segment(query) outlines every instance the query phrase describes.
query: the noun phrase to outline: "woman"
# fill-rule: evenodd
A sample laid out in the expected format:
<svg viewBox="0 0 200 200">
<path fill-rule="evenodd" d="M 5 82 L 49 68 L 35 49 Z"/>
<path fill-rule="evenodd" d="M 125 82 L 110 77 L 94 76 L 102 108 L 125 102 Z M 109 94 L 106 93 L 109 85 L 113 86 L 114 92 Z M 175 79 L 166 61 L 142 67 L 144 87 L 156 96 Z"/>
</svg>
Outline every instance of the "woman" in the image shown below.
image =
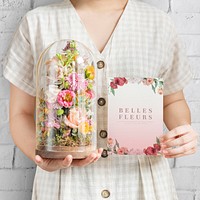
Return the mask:
<svg viewBox="0 0 200 200">
<path fill-rule="evenodd" d="M 11 82 L 10 99 L 10 127 L 15 144 L 31 159 L 38 165 L 34 182 L 32 200 L 68 200 L 77 200 L 81 199 L 88 200 L 107 198 L 118 200 L 124 199 L 129 200 L 178 200 L 177 195 L 167 158 L 174 158 L 195 153 L 197 148 L 197 134 L 191 126 L 190 113 L 182 90 L 192 77 L 187 58 L 172 22 L 166 13 L 139 1 L 131 0 L 64 0 L 63 2 L 37 8 L 28 12 L 22 20 L 13 40 L 5 62 L 4 76 Z M 35 154 L 35 125 L 34 121 L 35 99 L 35 66 L 40 54 L 47 46 L 55 41 L 70 38 L 82 42 L 91 49 L 95 56 L 99 78 L 98 87 L 98 96 L 107 99 L 106 80 L 108 76 L 129 76 L 152 77 L 162 77 L 165 83 L 164 92 L 164 122 L 170 131 L 161 137 L 162 149 L 165 156 L 147 156 L 143 155 L 129 156 L 108 155 L 105 149 L 107 138 L 101 137 L 100 130 L 107 130 L 107 103 L 103 106 L 98 106 L 98 152 L 94 153 L 82 160 L 73 160 L 71 155 L 62 160 L 54 160 L 44 159 Z M 176 146 L 177 148 L 170 148 Z"/>
</svg>

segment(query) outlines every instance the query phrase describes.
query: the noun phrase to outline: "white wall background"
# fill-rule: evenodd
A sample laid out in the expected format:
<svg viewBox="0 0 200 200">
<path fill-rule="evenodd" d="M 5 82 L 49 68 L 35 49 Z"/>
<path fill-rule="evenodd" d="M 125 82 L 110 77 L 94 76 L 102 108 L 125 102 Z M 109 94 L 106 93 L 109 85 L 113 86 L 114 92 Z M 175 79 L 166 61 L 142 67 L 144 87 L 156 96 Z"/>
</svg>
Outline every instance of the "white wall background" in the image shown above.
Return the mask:
<svg viewBox="0 0 200 200">
<path fill-rule="evenodd" d="M 8 120 L 9 90 L 9 83 L 3 78 L 2 73 L 3 68 L 2 61 L 14 32 L 23 15 L 29 10 L 33 9 L 38 6 L 45 5 L 59 0 L 0 0 L 0 81 L 0 200 L 31 200 L 31 192 L 35 169 L 34 163 L 27 159 L 16 147 L 13 142 L 9 130 Z M 178 31 L 184 43 L 194 74 L 194 78 L 190 85 L 185 90 L 185 94 L 189 104 L 192 114 L 192 120 L 193 126 L 200 134 L 200 0 L 143 0 L 163 10 L 169 14 L 175 22 Z M 180 200 L 200 200 L 200 150 L 196 154 L 175 159 L 169 159 L 169 161 L 172 171 Z"/>
</svg>

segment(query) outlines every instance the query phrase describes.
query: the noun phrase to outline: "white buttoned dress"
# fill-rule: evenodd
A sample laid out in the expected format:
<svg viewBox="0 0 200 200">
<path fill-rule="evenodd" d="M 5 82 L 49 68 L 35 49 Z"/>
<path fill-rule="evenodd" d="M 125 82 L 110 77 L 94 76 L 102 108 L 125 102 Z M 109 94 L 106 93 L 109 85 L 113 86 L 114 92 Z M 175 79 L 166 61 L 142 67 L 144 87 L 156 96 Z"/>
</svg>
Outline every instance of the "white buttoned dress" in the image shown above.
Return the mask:
<svg viewBox="0 0 200 200">
<path fill-rule="evenodd" d="M 22 90 L 33 96 L 36 96 L 35 83 L 35 75 L 36 65 L 41 52 L 53 42 L 63 39 L 73 39 L 81 42 L 87 46 L 94 54 L 97 68 L 98 99 L 102 97 L 105 102 L 97 108 L 98 115 L 97 138 L 98 147 L 106 148 L 107 137 L 104 131 L 102 135 L 101 130 L 107 131 L 107 77 L 117 76 L 134 77 L 162 77 L 164 80 L 164 95 L 168 95 L 183 89 L 191 79 L 192 75 L 186 54 L 184 48 L 171 19 L 165 12 L 147 4 L 136 0 L 129 0 L 121 17 L 104 50 L 100 53 L 91 39 L 84 25 L 72 4 L 69 0 L 64 0 L 63 2 L 37 8 L 30 11 L 24 16 L 14 36 L 7 54 L 4 61 L 4 74 L 5 78 Z M 176 200 L 178 199 L 172 174 L 167 158 L 160 156 L 132 155 L 110 155 L 104 150 L 101 158 L 96 162 L 84 167 L 71 167 L 53 172 L 46 172 L 37 166 L 33 187 L 32 200 L 101 200 L 106 198 L 112 200 Z"/>
</svg>

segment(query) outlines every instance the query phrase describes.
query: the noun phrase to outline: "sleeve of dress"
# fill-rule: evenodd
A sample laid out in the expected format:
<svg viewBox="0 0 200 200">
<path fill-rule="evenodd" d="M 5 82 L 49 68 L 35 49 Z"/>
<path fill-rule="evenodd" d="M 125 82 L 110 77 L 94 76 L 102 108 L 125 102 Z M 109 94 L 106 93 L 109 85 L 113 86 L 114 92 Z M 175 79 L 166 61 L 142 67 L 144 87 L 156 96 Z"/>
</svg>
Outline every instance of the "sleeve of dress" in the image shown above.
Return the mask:
<svg viewBox="0 0 200 200">
<path fill-rule="evenodd" d="M 35 84 L 33 70 L 34 72 L 34 61 L 32 53 L 30 41 L 28 24 L 26 16 L 26 14 L 22 19 L 12 39 L 10 46 L 3 62 L 3 66 L 4 68 L 3 73 L 4 77 L 17 87 L 30 95 L 35 96 Z"/>
<path fill-rule="evenodd" d="M 175 25 L 171 19 L 170 20 L 170 25 L 169 32 L 170 38 L 169 43 L 169 47 L 167 51 L 166 62 L 166 69 L 163 76 L 164 84 L 164 96 L 167 95 L 177 92 L 183 89 L 189 83 L 193 76 L 189 62 L 189 60 L 186 54 L 186 50 L 184 47 L 182 39 L 181 39 L 176 30 Z"/>
</svg>

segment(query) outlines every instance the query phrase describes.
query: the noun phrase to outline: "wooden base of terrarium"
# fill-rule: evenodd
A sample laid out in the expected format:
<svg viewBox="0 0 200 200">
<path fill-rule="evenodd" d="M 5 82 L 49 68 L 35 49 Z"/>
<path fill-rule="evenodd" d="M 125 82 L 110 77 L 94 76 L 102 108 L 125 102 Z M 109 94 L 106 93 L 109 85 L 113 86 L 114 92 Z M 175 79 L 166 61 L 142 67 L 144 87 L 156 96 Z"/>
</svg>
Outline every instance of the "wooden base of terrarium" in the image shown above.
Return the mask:
<svg viewBox="0 0 200 200">
<path fill-rule="evenodd" d="M 90 155 L 91 153 L 96 152 L 96 149 L 92 146 L 74 147 L 56 147 L 44 146 L 38 145 L 35 152 L 37 156 L 38 155 L 39 155 L 43 158 L 61 159 L 65 158 L 68 155 L 72 155 L 73 159 L 83 159 Z"/>
</svg>

